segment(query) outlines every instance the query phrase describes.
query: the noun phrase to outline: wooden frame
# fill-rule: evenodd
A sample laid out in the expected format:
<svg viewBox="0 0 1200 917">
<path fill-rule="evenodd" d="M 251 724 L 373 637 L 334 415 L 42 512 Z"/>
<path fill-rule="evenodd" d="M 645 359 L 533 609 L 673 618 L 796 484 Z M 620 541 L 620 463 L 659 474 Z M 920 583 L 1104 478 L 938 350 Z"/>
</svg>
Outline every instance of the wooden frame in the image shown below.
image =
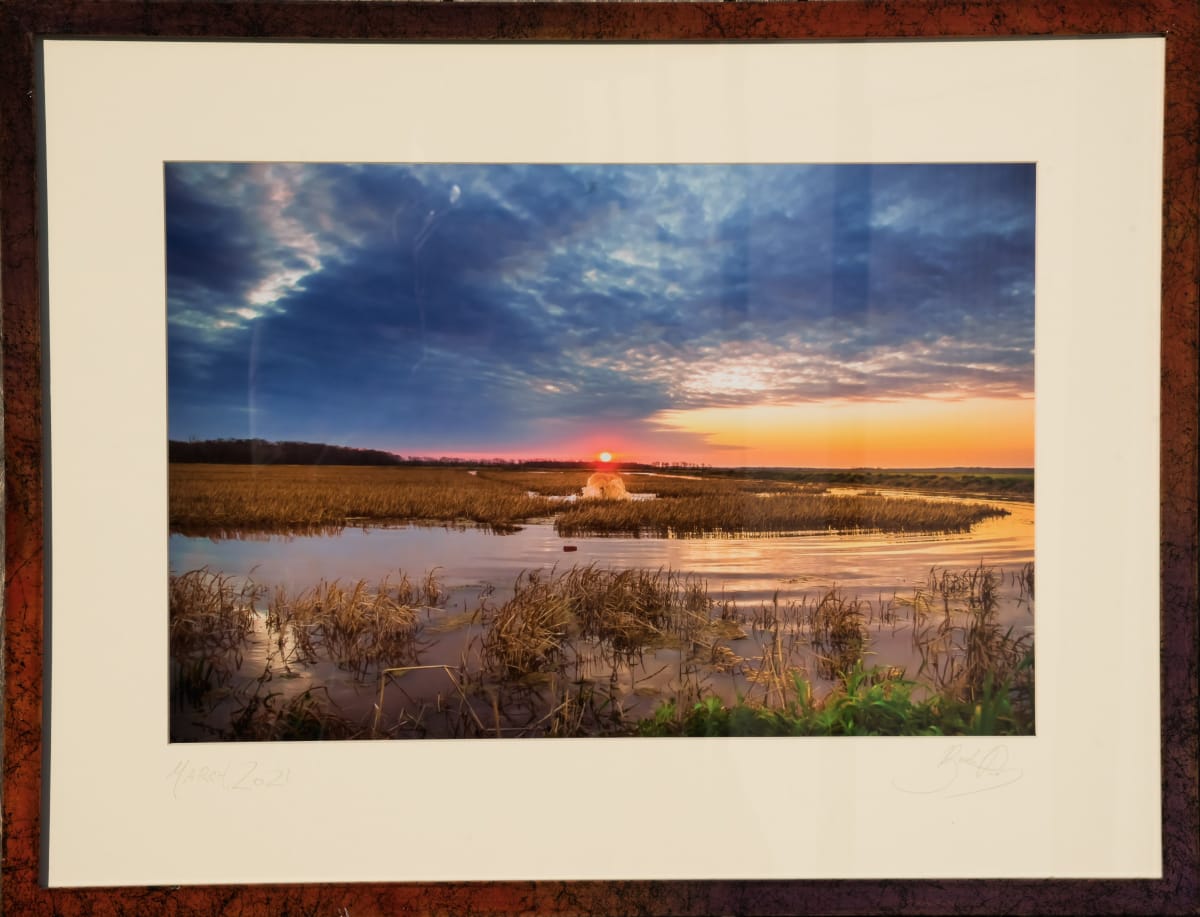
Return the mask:
<svg viewBox="0 0 1200 917">
<path fill-rule="evenodd" d="M 388 913 L 400 911 L 598 913 L 782 913 L 893 910 L 905 912 L 1194 912 L 1198 904 L 1196 546 L 1197 287 L 1200 197 L 1196 151 L 1200 138 L 1200 11 L 1187 0 L 1154 0 L 1131 6 L 1116 0 L 1046 6 L 1023 2 L 966 4 L 903 0 L 893 4 L 834 2 L 759 5 L 677 4 L 163 3 L 7 3 L 0 51 L 0 88 L 4 128 L 2 206 L 6 533 L 3 825 L 3 896 L 13 913 L 161 913 L 165 912 Z M 761 882 L 482 883 L 85 889 L 46 889 L 39 885 L 42 813 L 45 511 L 42 388 L 43 318 L 38 171 L 40 132 L 34 50 L 36 37 L 77 35 L 126 37 L 447 40 L 712 40 L 976 37 L 1165 34 L 1167 62 L 1163 224 L 1161 513 L 1164 880 L 1159 881 Z"/>
</svg>

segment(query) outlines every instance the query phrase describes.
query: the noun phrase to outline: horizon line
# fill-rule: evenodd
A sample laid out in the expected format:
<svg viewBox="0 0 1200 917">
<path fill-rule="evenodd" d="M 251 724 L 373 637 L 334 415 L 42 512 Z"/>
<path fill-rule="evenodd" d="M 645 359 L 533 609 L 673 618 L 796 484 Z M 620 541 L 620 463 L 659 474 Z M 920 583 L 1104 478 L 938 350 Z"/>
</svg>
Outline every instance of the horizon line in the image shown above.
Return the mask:
<svg viewBox="0 0 1200 917">
<path fill-rule="evenodd" d="M 386 455 L 409 464 L 513 464 L 564 463 L 615 468 L 626 466 L 659 467 L 674 467 L 715 470 L 767 470 L 863 472 L 880 471 L 907 472 L 956 472 L 980 471 L 1035 472 L 1035 466 L 1023 465 L 959 465 L 899 466 L 877 465 L 726 465 L 682 459 L 622 459 L 616 457 L 605 463 L 598 456 L 569 458 L 546 456 L 505 457 L 497 455 L 485 458 L 446 454 L 405 454 L 394 450 L 298 440 L 270 440 L 252 437 L 237 438 L 195 439 L 186 440 L 168 439 L 168 445 L 193 446 L 208 444 L 261 444 L 265 446 L 292 445 Z"/>
</svg>

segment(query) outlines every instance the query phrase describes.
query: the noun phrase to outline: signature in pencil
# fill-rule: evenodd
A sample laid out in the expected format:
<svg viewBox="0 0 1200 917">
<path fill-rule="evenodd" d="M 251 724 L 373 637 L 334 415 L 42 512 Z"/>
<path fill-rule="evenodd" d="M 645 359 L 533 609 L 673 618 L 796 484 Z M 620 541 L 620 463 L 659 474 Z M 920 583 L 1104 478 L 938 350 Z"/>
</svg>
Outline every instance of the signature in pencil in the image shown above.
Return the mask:
<svg viewBox="0 0 1200 917">
<path fill-rule="evenodd" d="M 1001 744 L 986 747 L 970 748 L 957 744 L 946 749 L 935 766 L 927 772 L 908 780 L 892 779 L 893 787 L 904 793 L 952 798 L 997 790 L 1019 781 L 1023 776 L 1023 769 L 1011 765 L 1008 747 Z"/>
<path fill-rule="evenodd" d="M 256 761 L 228 762 L 218 766 L 198 765 L 188 760 L 180 760 L 166 776 L 173 798 L 179 799 L 185 792 L 199 790 L 256 791 L 285 787 L 288 783 L 291 775 L 289 768 L 264 768 Z"/>
</svg>

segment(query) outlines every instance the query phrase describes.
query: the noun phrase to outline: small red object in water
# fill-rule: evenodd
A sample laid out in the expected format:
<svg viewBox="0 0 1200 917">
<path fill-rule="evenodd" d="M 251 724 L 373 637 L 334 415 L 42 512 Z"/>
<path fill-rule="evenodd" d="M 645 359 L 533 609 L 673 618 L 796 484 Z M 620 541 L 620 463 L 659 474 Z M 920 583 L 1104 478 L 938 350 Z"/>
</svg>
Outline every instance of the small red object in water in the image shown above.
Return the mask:
<svg viewBox="0 0 1200 917">
<path fill-rule="evenodd" d="M 578 550 L 577 546 L 571 545 L 563 545 L 563 552 L 573 552 Z"/>
</svg>

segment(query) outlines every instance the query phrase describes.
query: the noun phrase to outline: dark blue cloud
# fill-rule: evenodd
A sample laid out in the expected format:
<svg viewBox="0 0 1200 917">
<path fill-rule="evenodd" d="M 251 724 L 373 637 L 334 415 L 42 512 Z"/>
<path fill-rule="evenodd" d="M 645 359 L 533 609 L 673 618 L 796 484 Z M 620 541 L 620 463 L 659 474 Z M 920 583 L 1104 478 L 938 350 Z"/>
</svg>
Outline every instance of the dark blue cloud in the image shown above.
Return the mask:
<svg viewBox="0 0 1200 917">
<path fill-rule="evenodd" d="M 172 295 L 217 295 L 240 296 L 260 277 L 258 266 L 246 255 L 252 248 L 252 230 L 240 209 L 226 201 L 216 201 L 194 193 L 182 180 L 179 171 L 168 169 L 165 174 L 166 250 L 168 285 Z"/>
<path fill-rule="evenodd" d="M 1031 165 L 813 166 L 228 165 L 179 163 L 166 166 L 170 432 L 173 437 L 242 436 L 319 439 L 417 452 L 516 450 L 553 430 L 564 440 L 598 422 L 636 426 L 664 409 L 836 397 L 895 399 L 948 393 L 1026 395 L 1032 392 L 1034 169 Z M 761 384 L 743 390 L 722 365 L 757 366 Z"/>
</svg>

